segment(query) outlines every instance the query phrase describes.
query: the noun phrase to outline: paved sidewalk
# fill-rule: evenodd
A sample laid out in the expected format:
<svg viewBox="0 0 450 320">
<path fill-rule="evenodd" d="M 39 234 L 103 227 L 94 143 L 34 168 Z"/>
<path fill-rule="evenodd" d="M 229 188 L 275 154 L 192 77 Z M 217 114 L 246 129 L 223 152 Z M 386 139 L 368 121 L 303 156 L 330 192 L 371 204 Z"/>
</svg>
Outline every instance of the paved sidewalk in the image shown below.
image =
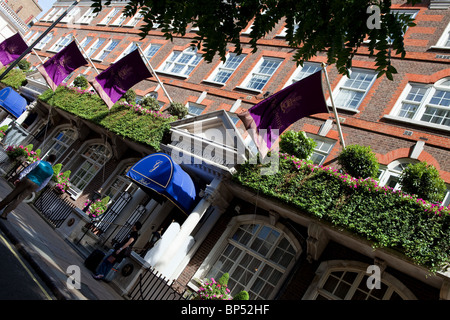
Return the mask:
<svg viewBox="0 0 450 320">
<path fill-rule="evenodd" d="M 31 265 L 46 284 L 51 289 L 53 294 L 57 299 L 66 300 L 124 300 L 109 284 L 102 281 L 98 281 L 92 278 L 92 273 L 84 265 L 84 259 L 72 248 L 70 244 L 51 227 L 32 207 L 25 203 L 21 203 L 15 210 L 8 215 L 8 221 L 0 220 L 0 229 L 16 247 L 23 256 Z M 81 273 L 81 290 L 69 289 L 67 285 L 67 281 L 72 272 L 67 273 L 67 268 L 72 265 L 79 266 Z M 0 199 L 3 199 L 13 188 L 2 178 L 0 178 Z M 1 290 L 7 290 L 6 287 Z"/>
</svg>

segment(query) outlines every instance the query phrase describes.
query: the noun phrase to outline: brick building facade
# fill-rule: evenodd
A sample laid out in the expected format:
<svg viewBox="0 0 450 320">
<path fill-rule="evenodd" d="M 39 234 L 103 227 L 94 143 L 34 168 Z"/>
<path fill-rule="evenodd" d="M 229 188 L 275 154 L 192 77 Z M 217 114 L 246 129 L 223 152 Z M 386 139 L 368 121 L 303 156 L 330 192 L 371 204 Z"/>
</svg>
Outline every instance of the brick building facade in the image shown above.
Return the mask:
<svg viewBox="0 0 450 320">
<path fill-rule="evenodd" d="M 211 197 L 221 203 L 192 229 L 193 242 L 170 275 L 180 283 L 195 289 L 198 284 L 195 280 L 222 271 L 231 260 L 233 273 L 247 260 L 241 272 L 250 278 L 244 279 L 234 275 L 232 281 L 236 287 L 252 291 L 251 298 L 272 299 L 354 299 L 371 297 L 387 299 L 448 299 L 448 276 L 442 275 L 426 278 L 426 271 L 383 251 L 372 252 L 370 244 L 305 217 L 278 203 L 267 199 L 253 200 L 254 196 L 226 180 L 221 186 L 221 195 Z M 426 1 L 413 7 L 393 0 L 393 9 L 412 15 L 417 23 L 405 32 L 406 58 L 393 57 L 393 64 L 399 72 L 392 81 L 384 77 L 376 78 L 375 63 L 364 46 L 356 54 L 349 77 L 338 74 L 333 65 L 327 67 L 334 98 L 336 102 L 346 144 L 370 145 L 380 164 L 379 182 L 398 189 L 398 178 L 405 164 L 424 161 L 435 166 L 450 190 L 450 7 L 445 1 Z M 320 69 L 321 62 L 326 62 L 325 53 L 319 53 L 302 67 L 295 64 L 292 51 L 283 38 L 284 23 L 280 22 L 266 38 L 260 41 L 258 51 L 252 55 L 248 36 L 242 33 L 243 55 L 233 56 L 231 47 L 226 65 L 216 57 L 210 64 L 202 60 L 199 52 L 188 46 L 197 33 L 191 28 L 184 37 L 176 36 L 169 42 L 158 28 L 154 28 L 145 39 L 140 39 L 138 28 L 142 17 L 123 18 L 120 13 L 125 1 L 113 1 L 97 15 L 92 14 L 89 1 L 82 1 L 35 48 L 42 60 L 51 57 L 75 37 L 100 72 L 134 48 L 137 41 L 172 99 L 187 106 L 191 117 L 200 121 L 210 121 L 208 114 L 225 110 L 237 129 L 244 129 L 235 113 L 245 110 L 300 78 Z M 77 175 L 77 165 L 90 154 L 90 146 L 104 146 L 105 153 L 116 153 L 97 163 L 100 169 L 76 189 L 69 194 L 80 208 L 93 191 L 102 194 L 125 181 L 118 176 L 129 166 L 153 150 L 130 144 L 125 146 L 107 134 L 90 126 L 78 127 L 80 123 L 72 116 L 60 114 L 57 118 L 53 113 L 50 118 L 52 125 L 40 140 L 48 152 L 50 140 L 65 130 L 73 131 L 72 141 L 60 156 L 63 164 Z M 304 131 L 319 144 L 313 157 L 318 165 L 337 166 L 337 158 L 342 148 L 331 113 L 311 116 L 296 122 L 290 129 Z M 141 246 L 148 240 L 153 230 L 168 226 L 176 210 L 168 204 L 158 205 L 142 195 L 134 188 L 132 204 L 147 209 L 147 218 Z M 262 233 L 272 234 L 276 239 L 271 249 L 282 255 L 277 263 L 267 258 L 252 270 L 250 261 L 259 260 L 252 247 L 235 238 L 248 234 L 254 244 Z M 32 27 L 26 37 L 29 44 L 48 28 L 71 2 L 61 0 Z M 169 100 L 154 77 L 139 83 L 133 88 L 140 99 L 149 94 L 156 96 L 163 110 L 169 106 Z M 387 279 L 381 291 L 367 292 L 361 286 L 366 280 L 365 269 L 372 264 L 379 265 Z M 40 133 L 49 113 L 45 106 L 38 105 L 39 120 L 29 127 Z M 70 85 L 79 73 L 90 79 L 96 75 L 95 69 L 90 65 L 81 68 L 65 80 Z M 126 292 L 130 285 L 126 279 L 116 279 L 118 289 Z M 130 203 L 126 217 L 117 217 L 117 224 L 127 222 L 133 215 Z M 33 54 L 27 58 L 35 66 L 41 63 Z M 243 134 L 247 148 L 252 148 L 251 138 Z M 162 218 L 154 216 L 158 209 L 166 215 Z M 180 120 L 180 128 L 189 124 L 189 120 Z M 450 196 L 448 191 L 443 204 L 449 205 Z M 227 256 L 229 247 L 237 256 Z M 161 259 L 160 264 L 168 268 L 168 262 Z M 111 230 L 106 233 L 108 239 L 113 236 Z M 206 184 L 216 180 L 210 176 Z M 180 224 L 188 222 L 176 218 Z M 329 102 L 329 92 L 324 95 Z"/>
</svg>

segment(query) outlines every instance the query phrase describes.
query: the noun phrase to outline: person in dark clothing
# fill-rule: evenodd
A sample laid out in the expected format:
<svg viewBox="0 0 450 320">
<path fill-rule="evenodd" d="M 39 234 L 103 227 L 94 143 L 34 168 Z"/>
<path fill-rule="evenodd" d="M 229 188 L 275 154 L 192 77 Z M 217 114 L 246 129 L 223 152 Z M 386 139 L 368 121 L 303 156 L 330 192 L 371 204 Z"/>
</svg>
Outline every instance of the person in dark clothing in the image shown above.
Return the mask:
<svg viewBox="0 0 450 320">
<path fill-rule="evenodd" d="M 34 192 L 38 192 L 46 186 L 51 179 L 54 173 L 52 166 L 57 157 L 53 154 L 48 156 L 47 161 L 40 160 L 31 164 L 27 167 L 19 174 L 19 178 L 14 182 L 15 186 L 11 193 L 6 196 L 0 203 L 0 210 L 4 210 L 0 217 L 1 218 L 7 221 L 7 215 L 13 210 L 25 199 Z"/>
<path fill-rule="evenodd" d="M 122 261 L 125 256 L 124 252 L 128 247 L 132 248 L 132 247 L 137 240 L 139 236 L 138 230 L 139 231 L 143 225 L 139 222 L 136 222 L 133 226 L 131 231 L 128 235 L 119 245 L 115 246 L 115 250 L 109 255 L 104 259 L 98 268 L 96 273 L 92 276 L 97 280 L 102 280 L 109 272 L 112 268 L 114 264 Z"/>
</svg>

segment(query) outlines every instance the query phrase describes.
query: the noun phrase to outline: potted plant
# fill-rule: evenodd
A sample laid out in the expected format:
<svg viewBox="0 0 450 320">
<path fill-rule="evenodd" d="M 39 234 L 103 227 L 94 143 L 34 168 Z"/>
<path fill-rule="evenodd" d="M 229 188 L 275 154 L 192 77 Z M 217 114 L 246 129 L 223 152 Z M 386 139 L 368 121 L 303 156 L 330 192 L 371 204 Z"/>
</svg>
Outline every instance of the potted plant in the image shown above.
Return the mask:
<svg viewBox="0 0 450 320">
<path fill-rule="evenodd" d="M 248 300 L 250 295 L 245 291 L 241 291 L 234 297 L 231 296 L 231 290 L 227 286 L 229 278 L 229 273 L 224 273 L 217 282 L 214 278 L 207 280 L 200 281 L 200 287 L 197 292 L 197 296 L 193 299 L 198 300 Z"/>
<path fill-rule="evenodd" d="M 109 196 L 105 196 L 103 199 L 98 199 L 93 201 L 89 200 L 84 204 L 84 206 L 89 208 L 85 211 L 93 221 L 98 220 L 99 218 L 107 209 L 110 198 Z"/>
<path fill-rule="evenodd" d="M 68 170 L 64 172 L 61 171 L 62 167 L 62 164 L 58 163 L 53 166 L 53 169 L 54 173 L 51 180 L 54 187 L 54 190 L 61 194 L 67 191 L 70 186 L 70 176 L 71 172 L 72 171 Z"/>
</svg>

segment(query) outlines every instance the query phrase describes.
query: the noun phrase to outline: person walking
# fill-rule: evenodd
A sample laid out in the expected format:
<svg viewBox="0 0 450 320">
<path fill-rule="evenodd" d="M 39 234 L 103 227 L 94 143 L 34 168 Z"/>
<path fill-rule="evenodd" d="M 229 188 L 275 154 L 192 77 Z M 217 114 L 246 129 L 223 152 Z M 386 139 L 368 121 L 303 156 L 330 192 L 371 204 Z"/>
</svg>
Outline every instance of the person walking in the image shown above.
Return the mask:
<svg viewBox="0 0 450 320">
<path fill-rule="evenodd" d="M 54 173 L 52 166 L 57 157 L 53 154 L 48 156 L 47 161 L 39 160 L 31 164 L 20 173 L 18 179 L 14 181 L 15 188 L 0 202 L 0 213 L 3 209 L 3 212 L 0 216 L 1 219 L 7 220 L 7 215 L 13 210 L 26 198 L 34 192 L 37 192 L 41 190 L 48 184 Z"/>
<path fill-rule="evenodd" d="M 112 268 L 115 263 L 119 263 L 127 256 L 126 252 L 128 251 L 130 253 L 132 248 L 134 244 L 137 240 L 139 236 L 138 231 L 141 229 L 142 225 L 138 220 L 133 226 L 131 231 L 125 239 L 115 247 L 114 251 L 104 259 L 100 265 L 97 269 L 97 272 L 93 276 L 96 280 L 100 280 L 104 278 L 109 272 Z"/>
</svg>

